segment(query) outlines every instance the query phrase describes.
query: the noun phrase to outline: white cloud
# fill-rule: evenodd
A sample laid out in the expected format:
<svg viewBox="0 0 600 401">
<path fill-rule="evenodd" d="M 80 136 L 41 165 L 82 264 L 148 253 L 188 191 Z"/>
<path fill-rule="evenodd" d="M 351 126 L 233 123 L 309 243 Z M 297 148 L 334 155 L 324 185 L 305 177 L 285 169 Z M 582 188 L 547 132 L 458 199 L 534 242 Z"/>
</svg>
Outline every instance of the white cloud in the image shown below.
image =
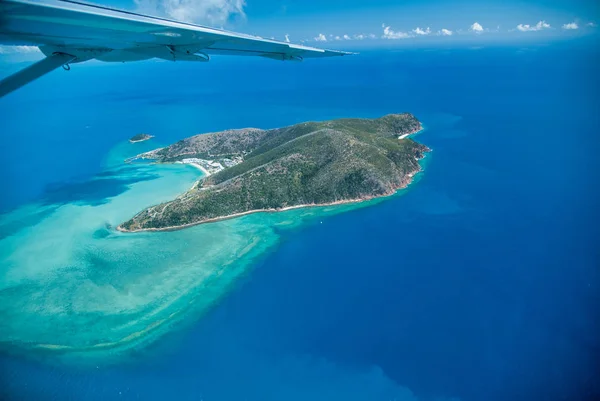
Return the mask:
<svg viewBox="0 0 600 401">
<path fill-rule="evenodd" d="M 577 23 L 575 22 L 570 22 L 572 23 L 565 24 L 561 27 L 564 29 L 567 30 L 577 30 L 579 27 Z"/>
<path fill-rule="evenodd" d="M 453 31 L 446 29 L 441 29 L 438 33 L 438 35 L 445 36 L 451 36 L 453 35 Z"/>
<path fill-rule="evenodd" d="M 429 35 L 431 32 L 430 28 L 428 27 L 424 30 L 419 27 L 416 28 L 411 31 L 418 35 Z"/>
<path fill-rule="evenodd" d="M 383 32 L 382 38 L 389 39 L 403 39 L 412 37 L 413 36 L 409 34 L 404 32 L 397 32 L 392 30 L 390 26 L 385 26 L 385 24 L 382 24 Z"/>
<path fill-rule="evenodd" d="M 377 37 L 376 35 L 372 34 L 355 34 L 351 36 L 347 34 L 345 34 L 341 36 L 338 36 L 332 37 L 336 40 L 359 40 L 372 39 L 376 39 Z"/>
<path fill-rule="evenodd" d="M 321 33 L 316 37 L 313 39 L 316 41 L 323 41 L 323 42 L 327 41 L 327 39 L 325 35 Z"/>
<path fill-rule="evenodd" d="M 480 25 L 477 21 L 470 26 L 469 30 L 476 33 L 481 33 L 485 30 L 484 29 L 481 24 Z"/>
<path fill-rule="evenodd" d="M 549 24 L 542 20 L 543 21 L 539 21 L 536 25 L 531 26 L 527 24 L 519 24 L 516 29 L 522 32 L 535 31 L 539 31 L 544 29 L 548 29 L 552 26 Z"/>
<path fill-rule="evenodd" d="M 0 46 L 0 54 L 21 54 L 40 53 L 40 51 L 38 47 L 34 46 Z"/>
<path fill-rule="evenodd" d="M 246 0 L 134 0 L 138 11 L 153 15 L 164 16 L 181 21 L 201 23 L 207 23 L 213 25 L 217 25 L 225 23 L 234 17 L 240 17 L 245 18 L 244 8 L 246 5 Z"/>
<path fill-rule="evenodd" d="M 592 27 L 597 27 L 597 24 L 593 22 L 590 22 L 586 24 L 587 26 Z"/>
<path fill-rule="evenodd" d="M 289 43 L 290 42 L 289 35 L 290 34 L 286 34 L 285 37 L 285 42 Z"/>
</svg>

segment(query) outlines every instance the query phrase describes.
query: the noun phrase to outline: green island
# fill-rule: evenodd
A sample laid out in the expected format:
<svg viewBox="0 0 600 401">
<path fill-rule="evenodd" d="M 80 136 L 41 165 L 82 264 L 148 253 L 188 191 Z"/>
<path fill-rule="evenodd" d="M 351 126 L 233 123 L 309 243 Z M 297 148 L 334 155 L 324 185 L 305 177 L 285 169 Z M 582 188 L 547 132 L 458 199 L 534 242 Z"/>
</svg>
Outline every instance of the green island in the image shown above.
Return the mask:
<svg viewBox="0 0 600 401">
<path fill-rule="evenodd" d="M 133 143 L 145 141 L 150 139 L 154 137 L 154 136 L 147 134 L 146 134 L 140 133 L 142 134 L 137 134 L 130 138 L 128 142 Z"/>
<path fill-rule="evenodd" d="M 387 115 L 377 119 L 341 119 L 319 122 L 306 122 L 287 127 L 267 130 L 247 128 L 193 136 L 166 147 L 141 154 L 131 159 L 149 159 L 161 163 L 185 163 L 202 170 L 206 174 L 190 190 L 173 200 L 146 209 L 117 227 L 122 231 L 170 230 L 262 211 L 279 211 L 300 207 L 328 205 L 362 201 L 390 195 L 407 186 L 420 168 L 419 161 L 429 149 L 407 137 L 421 130 L 421 123 L 411 113 Z"/>
</svg>

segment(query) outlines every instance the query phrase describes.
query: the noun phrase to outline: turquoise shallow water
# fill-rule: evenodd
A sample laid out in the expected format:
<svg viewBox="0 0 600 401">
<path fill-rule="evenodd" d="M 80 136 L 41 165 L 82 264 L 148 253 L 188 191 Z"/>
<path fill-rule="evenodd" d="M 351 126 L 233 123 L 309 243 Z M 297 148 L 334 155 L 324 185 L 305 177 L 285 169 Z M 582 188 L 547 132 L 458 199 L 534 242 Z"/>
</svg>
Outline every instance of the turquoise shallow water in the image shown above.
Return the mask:
<svg viewBox="0 0 600 401">
<path fill-rule="evenodd" d="M 114 228 L 145 207 L 172 199 L 190 188 L 202 174 L 191 166 L 148 164 L 125 164 L 124 159 L 157 145 L 152 143 L 132 144 L 125 142 L 117 145 L 106 158 L 103 170 L 89 180 L 51 191 L 42 203 L 28 204 L 2 216 L 0 223 L 0 261 L 3 267 L 0 283 L 0 314 L 5 317 L 0 324 L 0 343 L 10 352 L 54 353 L 64 361 L 94 365 L 114 362 L 117 353 L 127 360 L 126 350 L 152 342 L 178 323 L 194 321 L 226 293 L 234 280 L 252 267 L 252 262 L 277 243 L 282 230 L 290 230 L 333 214 L 365 206 L 357 205 L 299 209 L 278 213 L 260 213 L 171 232 L 121 233 Z M 121 193 L 111 196 L 101 187 L 120 186 Z M 61 193 L 68 193 L 73 199 L 59 199 Z M 372 205 L 381 200 L 367 202 Z"/>
</svg>

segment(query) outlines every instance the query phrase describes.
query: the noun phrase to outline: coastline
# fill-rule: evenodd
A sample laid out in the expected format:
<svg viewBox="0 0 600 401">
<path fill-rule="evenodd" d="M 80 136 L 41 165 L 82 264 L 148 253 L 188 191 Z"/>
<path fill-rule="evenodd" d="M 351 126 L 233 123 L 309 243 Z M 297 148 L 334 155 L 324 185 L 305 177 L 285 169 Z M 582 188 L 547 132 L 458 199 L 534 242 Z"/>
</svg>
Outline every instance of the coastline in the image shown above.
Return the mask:
<svg viewBox="0 0 600 401">
<path fill-rule="evenodd" d="M 412 132 L 401 135 L 397 138 L 400 140 L 405 139 L 413 135 L 415 135 L 421 133 L 425 128 L 421 123 L 419 126 L 420 128 Z"/>
<path fill-rule="evenodd" d="M 381 195 L 367 197 L 355 199 L 349 199 L 319 204 L 303 204 L 290 206 L 281 208 L 261 209 L 256 209 L 208 219 L 192 223 L 182 225 L 159 228 L 147 228 L 131 230 L 125 229 L 119 224 L 116 228 L 117 231 L 125 233 L 154 232 L 176 231 L 202 224 L 211 223 L 235 218 L 256 213 L 274 213 L 303 208 L 323 207 L 365 202 L 376 199 L 384 198 L 392 196 L 399 191 L 408 187 L 413 181 L 416 174 L 423 170 L 420 168 L 405 175 L 407 179 L 403 181 L 401 185 L 396 188 Z"/>
<path fill-rule="evenodd" d="M 206 177 L 210 176 L 212 174 L 202 166 L 200 164 L 194 163 L 181 163 L 183 164 L 192 166 L 202 171 Z"/>
</svg>

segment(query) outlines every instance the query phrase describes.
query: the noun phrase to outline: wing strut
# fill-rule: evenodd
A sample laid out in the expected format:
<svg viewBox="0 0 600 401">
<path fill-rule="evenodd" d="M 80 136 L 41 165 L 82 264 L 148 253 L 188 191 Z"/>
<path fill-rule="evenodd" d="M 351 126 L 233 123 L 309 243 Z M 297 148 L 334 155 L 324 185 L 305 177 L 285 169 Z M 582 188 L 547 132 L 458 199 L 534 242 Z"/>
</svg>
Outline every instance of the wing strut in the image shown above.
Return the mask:
<svg viewBox="0 0 600 401">
<path fill-rule="evenodd" d="M 64 53 L 53 53 L 53 54 L 35 63 L 0 81 L 0 98 L 11 92 L 44 75 L 52 71 L 57 68 L 67 64 L 75 60 L 77 57 Z"/>
</svg>

